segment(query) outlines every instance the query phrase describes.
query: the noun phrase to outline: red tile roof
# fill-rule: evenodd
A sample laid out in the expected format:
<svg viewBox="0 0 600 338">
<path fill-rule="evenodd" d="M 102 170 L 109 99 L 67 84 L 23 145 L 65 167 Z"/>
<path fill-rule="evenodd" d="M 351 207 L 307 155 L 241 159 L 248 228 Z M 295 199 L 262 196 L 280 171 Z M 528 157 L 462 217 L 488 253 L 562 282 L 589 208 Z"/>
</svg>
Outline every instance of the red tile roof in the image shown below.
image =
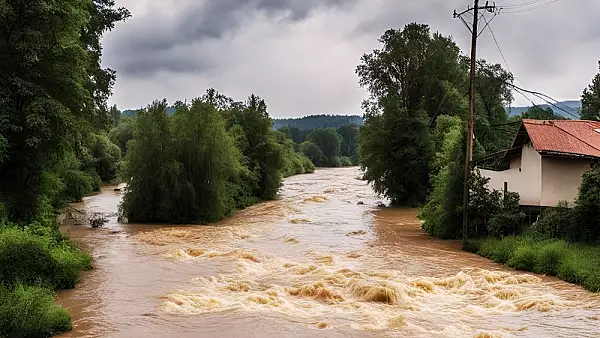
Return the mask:
<svg viewBox="0 0 600 338">
<path fill-rule="evenodd" d="M 523 124 L 535 149 L 539 152 L 551 152 L 600 157 L 600 122 L 595 121 L 575 120 L 537 120 L 523 119 Z"/>
</svg>

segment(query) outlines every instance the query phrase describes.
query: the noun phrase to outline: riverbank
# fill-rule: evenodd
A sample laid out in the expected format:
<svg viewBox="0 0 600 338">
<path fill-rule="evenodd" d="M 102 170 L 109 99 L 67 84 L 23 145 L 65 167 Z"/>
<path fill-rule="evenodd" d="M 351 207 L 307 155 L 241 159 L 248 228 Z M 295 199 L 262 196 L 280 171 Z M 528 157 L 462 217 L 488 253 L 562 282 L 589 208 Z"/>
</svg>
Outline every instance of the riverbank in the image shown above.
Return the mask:
<svg viewBox="0 0 600 338">
<path fill-rule="evenodd" d="M 0 221 L 0 337 L 45 337 L 71 330 L 72 322 L 67 310 L 55 302 L 55 291 L 74 288 L 79 279 L 79 271 L 92 269 L 92 257 L 82 250 L 70 239 L 59 232 L 57 215 L 49 209 L 40 212 L 33 222 L 23 226 Z"/>
<path fill-rule="evenodd" d="M 518 270 L 527 271 L 554 276 L 571 283 L 579 285 L 592 292 L 600 292 L 600 247 L 581 244 L 574 244 L 563 240 L 553 239 L 545 239 L 529 233 L 516 236 L 508 236 L 501 239 L 493 238 L 470 241 L 465 250 L 475 253 Z"/>
</svg>

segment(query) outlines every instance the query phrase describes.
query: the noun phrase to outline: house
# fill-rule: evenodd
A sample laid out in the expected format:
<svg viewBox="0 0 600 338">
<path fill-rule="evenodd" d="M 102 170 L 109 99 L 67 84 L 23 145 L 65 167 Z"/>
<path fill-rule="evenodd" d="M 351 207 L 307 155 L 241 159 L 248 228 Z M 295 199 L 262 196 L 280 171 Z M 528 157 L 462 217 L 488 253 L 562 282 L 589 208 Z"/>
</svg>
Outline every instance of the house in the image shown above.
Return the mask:
<svg viewBox="0 0 600 338">
<path fill-rule="evenodd" d="M 490 178 L 489 189 L 506 190 L 520 193 L 520 204 L 525 207 L 553 207 L 560 201 L 573 202 L 576 198 L 581 180 L 582 174 L 590 169 L 592 164 L 600 159 L 600 122 L 577 120 L 534 120 L 524 119 L 511 148 L 504 150 L 501 154 L 506 165 L 502 170 L 490 170 L 480 168 L 481 175 Z"/>
</svg>

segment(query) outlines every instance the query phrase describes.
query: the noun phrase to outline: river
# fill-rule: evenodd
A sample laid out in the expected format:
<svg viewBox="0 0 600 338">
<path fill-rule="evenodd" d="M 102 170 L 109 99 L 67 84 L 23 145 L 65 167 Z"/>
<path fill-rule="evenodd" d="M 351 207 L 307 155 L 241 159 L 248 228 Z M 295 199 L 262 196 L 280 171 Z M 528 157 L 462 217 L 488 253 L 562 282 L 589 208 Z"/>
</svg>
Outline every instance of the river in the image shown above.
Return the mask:
<svg viewBox="0 0 600 338">
<path fill-rule="evenodd" d="M 461 251 L 459 242 L 433 239 L 421 232 L 416 210 L 377 207 L 379 199 L 367 183 L 359 179 L 359 168 L 318 169 L 314 174 L 286 178 L 279 200 L 263 203 L 239 212 L 232 217 L 210 226 L 184 226 L 120 224 L 113 217 L 101 230 L 66 222 L 61 229 L 83 245 L 94 255 L 95 270 L 85 273 L 76 289 L 59 292 L 59 300 L 72 314 L 74 329 L 63 337 L 266 337 L 302 336 L 317 337 L 600 337 L 600 297 L 554 278 L 513 271 L 476 255 Z M 84 211 L 115 213 L 122 195 L 107 186 L 100 194 L 86 198 L 74 206 Z"/>
</svg>

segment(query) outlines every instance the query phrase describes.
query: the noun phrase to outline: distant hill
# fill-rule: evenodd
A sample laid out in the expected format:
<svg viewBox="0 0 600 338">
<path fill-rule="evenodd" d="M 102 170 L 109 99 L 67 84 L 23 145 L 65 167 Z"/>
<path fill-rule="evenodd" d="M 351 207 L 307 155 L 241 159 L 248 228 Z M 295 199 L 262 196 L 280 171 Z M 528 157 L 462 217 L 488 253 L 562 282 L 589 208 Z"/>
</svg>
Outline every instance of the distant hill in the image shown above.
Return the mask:
<svg viewBox="0 0 600 338">
<path fill-rule="evenodd" d="M 547 104 L 543 104 L 537 105 L 543 109 L 550 108 L 557 114 L 561 115 L 566 118 L 571 119 L 575 119 L 579 117 L 579 111 L 581 107 L 581 101 L 577 100 L 572 100 L 568 101 L 563 101 L 555 104 L 556 106 L 561 108 L 566 111 L 562 111 L 562 110 Z M 528 110 L 531 107 L 507 107 L 506 109 L 509 116 L 520 115 Z"/>
<path fill-rule="evenodd" d="M 274 124 L 273 128 L 278 129 L 282 127 L 291 126 L 295 127 L 301 130 L 306 130 L 318 128 L 336 128 L 351 124 L 356 124 L 361 126 L 365 123 L 362 117 L 358 115 L 322 115 L 312 115 L 299 118 L 277 119 L 273 119 Z"/>
<path fill-rule="evenodd" d="M 121 112 L 121 116 L 124 117 L 134 117 L 137 115 L 137 111 L 140 109 L 131 110 L 125 110 Z M 167 111 L 168 115 L 173 115 L 176 109 L 173 107 L 167 107 Z"/>
</svg>

